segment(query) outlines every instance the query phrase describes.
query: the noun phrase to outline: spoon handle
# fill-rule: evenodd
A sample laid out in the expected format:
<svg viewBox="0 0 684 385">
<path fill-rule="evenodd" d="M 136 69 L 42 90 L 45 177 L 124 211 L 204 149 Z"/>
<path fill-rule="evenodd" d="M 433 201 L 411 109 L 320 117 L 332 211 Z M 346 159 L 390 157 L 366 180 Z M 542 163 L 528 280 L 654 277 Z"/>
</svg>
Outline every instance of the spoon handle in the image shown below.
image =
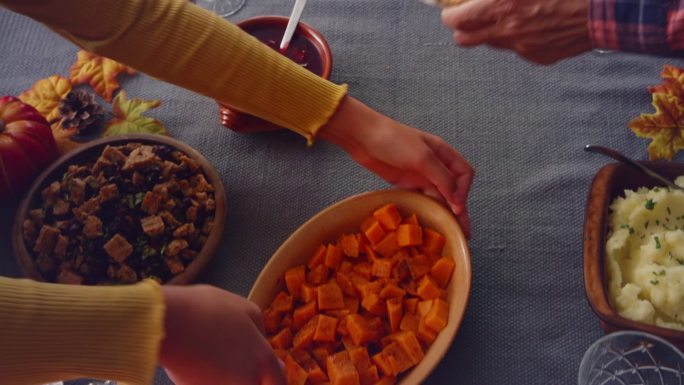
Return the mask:
<svg viewBox="0 0 684 385">
<path fill-rule="evenodd" d="M 284 52 L 288 47 L 295 30 L 298 24 L 301 14 L 306 3 L 306 0 L 296 0 L 282 39 L 279 48 L 281 52 Z"/>
<path fill-rule="evenodd" d="M 619 152 L 610 148 L 594 145 L 585 145 L 585 151 L 602 154 L 610 157 L 621 162 L 637 169 L 658 180 L 668 186 L 675 189 L 682 190 L 682 188 L 663 176 L 653 171 L 649 168 L 625 156 Z"/>
</svg>

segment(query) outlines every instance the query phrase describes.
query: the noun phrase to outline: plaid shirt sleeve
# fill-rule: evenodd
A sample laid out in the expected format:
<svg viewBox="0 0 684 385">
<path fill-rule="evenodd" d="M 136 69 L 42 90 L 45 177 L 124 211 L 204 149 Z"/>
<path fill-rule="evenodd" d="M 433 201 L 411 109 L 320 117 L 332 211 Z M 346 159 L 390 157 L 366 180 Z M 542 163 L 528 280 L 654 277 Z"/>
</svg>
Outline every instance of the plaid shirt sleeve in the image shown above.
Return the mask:
<svg viewBox="0 0 684 385">
<path fill-rule="evenodd" d="M 684 56 L 684 0 L 590 0 L 589 13 L 589 30 L 593 45 L 598 48 L 613 50 L 636 52 L 662 56 Z"/>
</svg>

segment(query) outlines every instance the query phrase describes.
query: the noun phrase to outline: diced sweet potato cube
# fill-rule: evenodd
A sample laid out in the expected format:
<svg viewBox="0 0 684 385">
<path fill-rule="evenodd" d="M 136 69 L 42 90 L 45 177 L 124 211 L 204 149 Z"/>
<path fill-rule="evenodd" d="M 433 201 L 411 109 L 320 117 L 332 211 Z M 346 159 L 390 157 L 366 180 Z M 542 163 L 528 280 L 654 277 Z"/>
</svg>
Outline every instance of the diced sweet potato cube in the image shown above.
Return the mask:
<svg viewBox="0 0 684 385">
<path fill-rule="evenodd" d="M 336 330 L 338 334 L 344 337 L 349 335 L 349 331 L 347 325 L 347 321 L 348 315 L 347 315 L 338 322 L 337 330 Z"/>
<path fill-rule="evenodd" d="M 263 311 L 263 317 L 265 329 L 268 334 L 274 333 L 279 330 L 282 317 L 282 314 L 270 308 Z"/>
<path fill-rule="evenodd" d="M 396 377 L 392 376 L 383 376 L 379 381 L 374 384 L 377 385 L 395 385 L 396 383 Z"/>
<path fill-rule="evenodd" d="M 409 357 L 414 365 L 416 365 L 424 358 L 424 353 L 422 348 L 415 334 L 411 331 L 400 331 L 393 334 L 392 337 L 393 339 Z"/>
<path fill-rule="evenodd" d="M 351 360 L 347 351 L 341 351 L 327 358 L 327 370 L 331 385 L 360 385 L 359 375 Z"/>
<path fill-rule="evenodd" d="M 360 225 L 360 229 L 362 233 L 365 233 L 373 224 L 378 222 L 376 218 L 371 215 L 363 220 Z"/>
<path fill-rule="evenodd" d="M 399 329 L 403 331 L 410 331 L 416 333 L 418 332 L 419 319 L 414 314 L 410 313 L 405 313 L 402 318 Z"/>
<path fill-rule="evenodd" d="M 342 249 L 333 244 L 328 244 L 326 251 L 326 255 L 324 260 L 324 264 L 328 267 L 332 269 L 337 269 L 342 260 L 343 255 L 342 253 Z"/>
<path fill-rule="evenodd" d="M 340 265 L 338 269 L 338 272 L 346 273 L 350 273 L 351 272 L 353 268 L 353 264 L 349 261 L 347 260 L 343 260 Z"/>
<path fill-rule="evenodd" d="M 318 322 L 318 318 L 321 315 L 317 315 L 306 323 L 294 336 L 292 342 L 294 349 L 304 349 L 310 347 L 313 342 L 313 338 Z"/>
<path fill-rule="evenodd" d="M 419 226 L 420 225 L 416 214 L 414 213 L 407 217 L 402 220 L 402 224 L 406 224 Z"/>
<path fill-rule="evenodd" d="M 420 318 L 419 321 L 418 328 L 417 337 L 427 345 L 431 345 L 437 338 L 437 334 L 433 330 L 426 326 L 425 322 L 425 318 Z"/>
<path fill-rule="evenodd" d="M 313 340 L 319 342 L 335 342 L 336 327 L 338 323 L 338 319 L 336 318 L 321 314 L 318 318 L 318 322 L 314 333 Z"/>
<path fill-rule="evenodd" d="M 381 290 L 379 294 L 381 299 L 398 298 L 402 298 L 406 295 L 406 291 L 399 287 L 393 283 L 387 283 Z"/>
<path fill-rule="evenodd" d="M 277 312 L 283 313 L 292 311 L 293 307 L 293 299 L 291 295 L 289 295 L 283 291 L 280 291 L 276 296 L 272 303 L 270 307 L 273 310 Z"/>
<path fill-rule="evenodd" d="M 319 311 L 341 309 L 345 306 L 343 294 L 340 288 L 335 281 L 331 281 L 318 287 L 318 292 L 317 296 L 318 306 Z"/>
<path fill-rule="evenodd" d="M 341 319 L 345 317 L 350 314 L 351 314 L 351 310 L 344 308 L 346 309 L 332 310 L 326 311 L 325 314 L 338 319 Z"/>
<path fill-rule="evenodd" d="M 319 285 L 327 281 L 329 277 L 329 269 L 323 264 L 319 264 L 307 273 L 307 283 L 314 285 Z"/>
<path fill-rule="evenodd" d="M 302 285 L 301 290 L 301 300 L 306 303 L 313 301 L 317 301 L 317 288 L 309 284 L 306 284 L 306 283 Z"/>
<path fill-rule="evenodd" d="M 294 299 L 299 299 L 301 296 L 301 287 L 306 282 L 305 266 L 301 265 L 288 269 L 285 274 L 285 283 L 289 293 L 293 296 Z"/>
<path fill-rule="evenodd" d="M 448 284 L 450 280 L 455 267 L 455 264 L 452 258 L 448 257 L 441 257 L 434 263 L 431 269 L 430 273 L 433 277 L 440 287 L 445 288 Z"/>
<path fill-rule="evenodd" d="M 308 374 L 308 381 L 313 384 L 317 384 L 322 383 L 328 381 L 328 378 L 319 365 L 319 364 L 307 351 L 303 350 L 298 350 L 294 349 L 289 353 L 292 357 Z"/>
<path fill-rule="evenodd" d="M 381 255 L 386 258 L 392 257 L 399 250 L 399 246 L 397 242 L 396 232 L 390 231 L 378 242 L 372 246 L 373 250 Z"/>
<path fill-rule="evenodd" d="M 404 224 L 400 224 L 397 229 L 397 242 L 400 247 L 413 246 L 421 245 L 423 242 L 422 228 L 418 225 Z"/>
<path fill-rule="evenodd" d="M 381 258 L 379 254 L 375 252 L 370 244 L 366 244 L 363 248 L 367 257 L 368 261 L 372 263 L 374 261 L 379 258 Z"/>
<path fill-rule="evenodd" d="M 385 258 L 377 258 L 373 263 L 371 272 L 372 276 L 383 278 L 389 278 L 391 275 L 392 269 L 394 262 L 393 260 Z"/>
<path fill-rule="evenodd" d="M 383 285 L 380 281 L 371 281 L 373 282 L 369 282 L 362 286 L 358 289 L 361 297 L 363 299 L 367 297 L 371 294 L 379 294 L 382 289 Z"/>
<path fill-rule="evenodd" d="M 373 314 L 380 316 L 387 314 L 387 310 L 386 306 L 385 301 L 381 300 L 378 294 L 374 293 L 370 293 L 362 299 L 361 303 L 361 307 Z"/>
<path fill-rule="evenodd" d="M 416 313 L 417 305 L 419 301 L 417 298 L 405 298 L 403 299 L 404 311 L 407 312 L 412 313 Z"/>
<path fill-rule="evenodd" d="M 441 294 L 441 290 L 433 278 L 429 274 L 425 274 L 421 279 L 417 286 L 416 291 L 419 297 L 425 300 L 434 299 L 440 298 Z"/>
<path fill-rule="evenodd" d="M 430 272 L 432 266 L 432 262 L 430 258 L 424 254 L 420 254 L 406 260 L 411 276 L 414 280 L 418 279 L 429 272 Z"/>
<path fill-rule="evenodd" d="M 395 342 L 388 345 L 384 347 L 382 351 L 386 358 L 391 368 L 393 373 L 400 373 L 410 368 L 414 365 L 411 359 L 405 351 Z"/>
<path fill-rule="evenodd" d="M 317 308 L 317 304 L 315 301 L 311 301 L 295 309 L 293 315 L 293 324 L 296 329 L 300 329 L 312 318 L 318 314 Z"/>
<path fill-rule="evenodd" d="M 377 243 L 382 240 L 385 236 L 386 232 L 378 221 L 374 221 L 365 231 L 364 229 L 363 233 L 370 242 L 373 245 Z"/>
<path fill-rule="evenodd" d="M 433 300 L 427 300 L 423 301 L 419 301 L 417 305 L 416 314 L 418 317 L 422 318 L 426 316 L 430 310 L 433 304 Z"/>
<path fill-rule="evenodd" d="M 350 275 L 350 279 L 353 285 L 357 292 L 361 293 L 361 288 L 370 282 L 368 279 L 359 274 L 353 271 Z"/>
<path fill-rule="evenodd" d="M 367 368 L 359 370 L 359 374 L 361 385 L 374 385 L 380 381 L 378 370 L 376 365 L 372 365 Z"/>
<path fill-rule="evenodd" d="M 372 341 L 378 340 L 378 330 L 368 323 L 370 322 L 358 314 L 349 314 L 344 320 L 346 323 L 346 327 L 355 346 L 360 346 Z"/>
<path fill-rule="evenodd" d="M 345 234 L 340 237 L 339 243 L 344 255 L 353 258 L 358 258 L 360 250 L 359 245 L 359 239 L 357 234 Z"/>
<path fill-rule="evenodd" d="M 328 356 L 332 355 L 335 351 L 334 347 L 330 344 L 322 344 L 318 345 L 312 349 L 312 354 L 314 358 L 318 363 L 323 370 L 327 372 L 326 362 Z"/>
<path fill-rule="evenodd" d="M 442 251 L 446 242 L 445 237 L 441 234 L 429 228 L 425 228 L 423 231 L 423 244 L 422 248 L 428 253 L 434 256 L 438 256 L 442 254 Z"/>
<path fill-rule="evenodd" d="M 378 209 L 373 212 L 373 216 L 380 222 L 385 229 L 391 230 L 395 230 L 401 222 L 402 220 L 400 213 L 399 213 L 397 205 L 393 203 L 390 203 Z"/>
<path fill-rule="evenodd" d="M 417 296 L 416 287 L 416 282 L 410 279 L 400 284 L 401 288 L 405 290 L 408 294 L 415 296 Z"/>
<path fill-rule="evenodd" d="M 327 247 L 324 245 L 320 245 L 316 250 L 312 256 L 307 264 L 308 269 L 312 269 L 324 263 L 325 256 L 327 251 Z"/>
<path fill-rule="evenodd" d="M 344 294 L 351 296 L 356 296 L 356 290 L 350 278 L 350 274 L 345 273 L 341 272 L 337 272 L 335 275 L 335 280 L 340 288 Z"/>
<path fill-rule="evenodd" d="M 292 342 L 292 334 L 289 328 L 283 328 L 282 330 L 269 339 L 269 341 L 273 349 L 287 349 L 291 346 Z"/>
<path fill-rule="evenodd" d="M 352 297 L 345 297 L 344 300 L 345 304 L 345 308 L 349 310 L 351 314 L 352 313 L 358 313 L 360 302 L 358 298 Z"/>
<path fill-rule="evenodd" d="M 367 280 L 371 280 L 372 264 L 368 262 L 362 262 L 357 264 L 356 264 L 353 269 L 354 273 L 355 273 L 364 278 Z"/>
<path fill-rule="evenodd" d="M 434 331 L 438 333 L 446 326 L 448 321 L 449 305 L 447 302 L 441 299 L 434 299 L 433 304 L 428 312 L 425 317 L 425 325 Z"/>
<path fill-rule="evenodd" d="M 398 331 L 403 314 L 402 304 L 402 300 L 399 298 L 392 298 L 386 301 L 387 314 L 390 326 L 391 331 L 394 332 Z"/>
<path fill-rule="evenodd" d="M 410 275 L 410 271 L 407 260 L 399 260 L 394 266 L 392 272 L 392 277 L 398 281 L 401 282 L 411 278 Z"/>
<path fill-rule="evenodd" d="M 285 364 L 284 371 L 284 375 L 286 379 L 286 385 L 305 385 L 307 380 L 308 376 L 307 372 L 288 354 L 285 358 L 284 362 Z"/>
<path fill-rule="evenodd" d="M 372 360 L 380 371 L 386 376 L 394 376 L 395 374 L 385 354 L 382 351 L 372 356 Z"/>
<path fill-rule="evenodd" d="M 368 351 L 366 347 L 354 346 L 347 349 L 349 353 L 352 363 L 354 364 L 358 371 L 368 368 L 372 365 Z"/>
</svg>

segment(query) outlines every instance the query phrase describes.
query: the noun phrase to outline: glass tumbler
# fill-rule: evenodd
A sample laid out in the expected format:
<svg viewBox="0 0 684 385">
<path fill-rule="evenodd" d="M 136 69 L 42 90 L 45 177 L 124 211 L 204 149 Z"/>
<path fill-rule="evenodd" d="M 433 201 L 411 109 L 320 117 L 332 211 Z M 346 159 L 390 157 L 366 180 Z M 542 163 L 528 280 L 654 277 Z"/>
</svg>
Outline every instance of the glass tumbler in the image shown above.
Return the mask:
<svg viewBox="0 0 684 385">
<path fill-rule="evenodd" d="M 621 331 L 604 336 L 593 343 L 584 354 L 580 364 L 578 379 L 578 385 L 673 385 L 684 384 L 684 354 L 673 345 L 662 338 L 646 333 L 634 331 Z"/>
</svg>

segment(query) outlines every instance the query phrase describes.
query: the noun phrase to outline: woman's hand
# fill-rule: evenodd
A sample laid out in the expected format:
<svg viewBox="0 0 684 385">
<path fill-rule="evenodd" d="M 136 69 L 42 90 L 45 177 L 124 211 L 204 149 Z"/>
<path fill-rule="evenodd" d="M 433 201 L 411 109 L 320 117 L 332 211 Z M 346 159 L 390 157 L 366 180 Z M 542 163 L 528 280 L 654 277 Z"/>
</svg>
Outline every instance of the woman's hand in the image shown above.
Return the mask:
<svg viewBox="0 0 684 385">
<path fill-rule="evenodd" d="M 442 23 L 454 31 L 454 40 L 461 46 L 470 47 L 482 44 L 487 44 L 496 48 L 513 50 L 526 59 L 539 64 L 551 64 L 562 59 L 578 55 L 592 49 L 588 28 L 588 12 L 589 0 L 469 0 L 464 4 L 444 9 L 442 13 Z"/>
<path fill-rule="evenodd" d="M 234 384 L 239 385 L 285 385 L 280 364 L 264 336 L 262 315 L 260 309 L 253 303 L 241 297 L 214 287 L 205 285 L 191 286 L 165 286 L 163 288 L 166 305 L 165 335 L 160 354 L 160 362 L 165 368 L 170 378 L 178 385 Z"/>
<path fill-rule="evenodd" d="M 474 175 L 473 169 L 467 161 L 445 141 L 438 137 L 395 121 L 373 110 L 354 98 L 347 96 L 343 100 L 328 124 L 318 133 L 319 137 L 339 145 L 356 161 L 388 182 L 406 189 L 418 190 L 449 205 L 457 218 L 466 236 L 470 237 L 470 225 L 466 205 L 467 199 Z"/>
</svg>

